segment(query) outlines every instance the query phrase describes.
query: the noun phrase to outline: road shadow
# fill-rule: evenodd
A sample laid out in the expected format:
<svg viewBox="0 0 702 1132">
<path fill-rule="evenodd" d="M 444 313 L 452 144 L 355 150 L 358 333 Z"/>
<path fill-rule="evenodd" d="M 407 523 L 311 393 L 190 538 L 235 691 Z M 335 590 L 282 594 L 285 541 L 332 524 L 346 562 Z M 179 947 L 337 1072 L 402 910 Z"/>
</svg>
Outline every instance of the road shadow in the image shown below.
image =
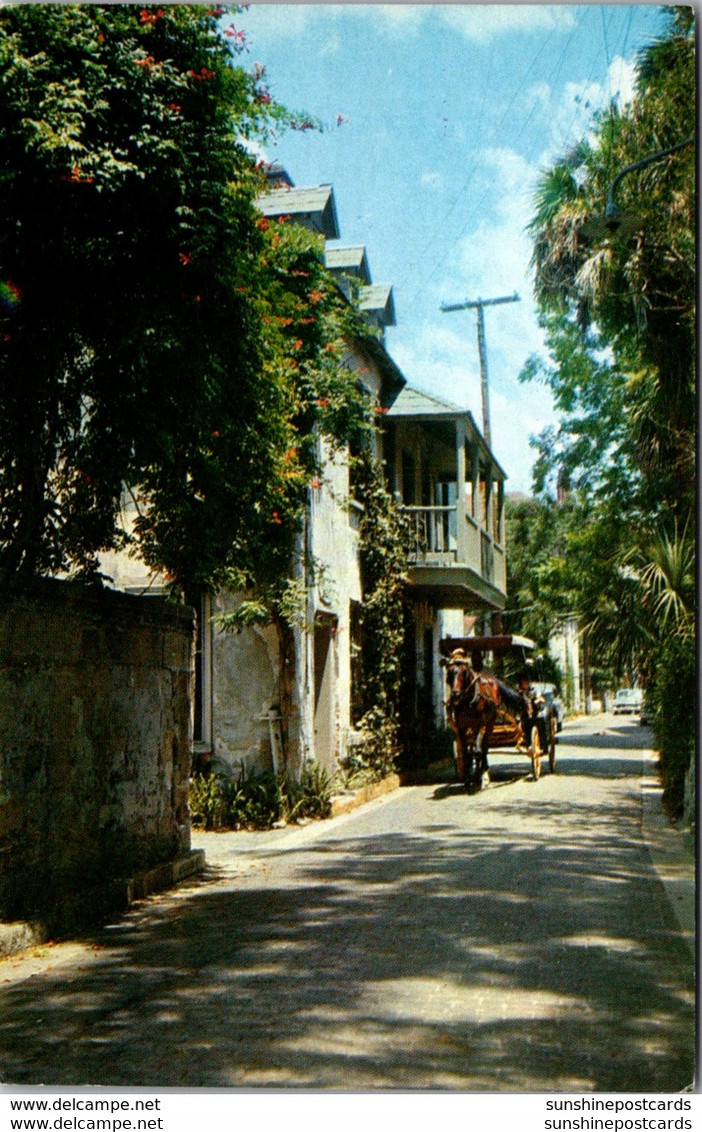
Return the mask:
<svg viewBox="0 0 702 1132">
<path fill-rule="evenodd" d="M 577 732 L 561 732 L 558 737 L 557 747 L 564 749 L 573 748 L 583 748 L 627 750 L 645 750 L 650 747 L 651 735 L 647 730 L 615 725 L 603 727 L 597 731 L 585 734 Z"/>
<path fill-rule="evenodd" d="M 96 955 L 79 967 L 47 974 L 0 992 L 0 1060 L 2 1080 L 16 1084 L 331 1089 L 451 1089 L 521 1091 L 675 1092 L 689 1085 L 694 1069 L 694 1008 L 690 959 L 643 845 L 635 811 L 625 797 L 605 807 L 594 799 L 541 799 L 537 807 L 526 807 L 506 790 L 496 793 L 479 824 L 470 798 L 460 817 L 414 831 L 335 832 L 223 887 L 196 889 L 181 901 L 156 903 L 95 934 Z M 398 795 L 398 822 L 405 811 Z"/>
</svg>

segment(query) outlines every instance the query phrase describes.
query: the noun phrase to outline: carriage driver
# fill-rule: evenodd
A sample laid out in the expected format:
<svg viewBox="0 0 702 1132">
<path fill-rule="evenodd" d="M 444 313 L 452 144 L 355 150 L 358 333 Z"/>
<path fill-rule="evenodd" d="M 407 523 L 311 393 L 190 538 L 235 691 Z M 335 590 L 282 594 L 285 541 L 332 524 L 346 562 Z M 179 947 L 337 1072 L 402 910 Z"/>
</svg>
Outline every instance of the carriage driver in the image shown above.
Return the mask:
<svg viewBox="0 0 702 1132">
<path fill-rule="evenodd" d="M 518 680 L 518 689 L 519 693 L 523 698 L 527 707 L 527 717 L 529 722 L 528 731 L 527 742 L 531 742 L 531 728 L 538 712 L 543 703 L 543 697 L 538 697 L 531 685 L 531 673 L 528 667 L 525 667 L 520 674 Z"/>
</svg>

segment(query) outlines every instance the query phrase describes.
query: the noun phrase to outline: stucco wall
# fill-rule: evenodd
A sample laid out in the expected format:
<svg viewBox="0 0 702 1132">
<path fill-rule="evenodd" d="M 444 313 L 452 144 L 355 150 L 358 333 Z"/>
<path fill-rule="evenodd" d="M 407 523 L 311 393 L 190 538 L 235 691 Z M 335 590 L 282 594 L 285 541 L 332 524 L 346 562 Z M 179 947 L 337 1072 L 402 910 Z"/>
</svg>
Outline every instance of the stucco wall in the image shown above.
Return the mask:
<svg viewBox="0 0 702 1132">
<path fill-rule="evenodd" d="M 345 755 L 350 726 L 350 602 L 362 600 L 358 549 L 360 514 L 358 507 L 348 504 L 349 490 L 348 466 L 344 456 L 322 447 L 323 483 L 311 493 L 309 513 L 295 558 L 300 561 L 307 557 L 315 562 L 316 581 L 308 588 L 304 628 L 296 627 L 294 686 L 297 711 L 286 723 L 291 740 L 289 755 L 291 772 L 298 775 L 305 759 L 313 758 L 331 772 L 337 769 L 337 760 Z M 214 625 L 212 652 L 212 766 L 221 776 L 235 775 L 242 766 L 255 773 L 273 769 L 272 745 L 279 743 L 279 666 L 277 637 L 273 628 L 245 627 L 240 632 L 224 633 L 216 627 L 217 615 L 234 609 L 241 597 L 221 594 L 213 601 Z M 315 626 L 321 617 L 332 627 L 327 722 L 322 727 L 315 689 Z"/>
<path fill-rule="evenodd" d="M 48 922 L 60 922 L 62 908 L 84 892 L 88 901 L 112 881 L 181 855 L 189 849 L 188 785 L 191 747 L 190 696 L 192 653 L 192 612 L 155 598 L 142 598 L 101 590 L 89 593 L 70 583 L 46 580 L 20 592 L 4 590 L 0 604 L 0 915 L 8 919 L 38 914 Z"/>
<path fill-rule="evenodd" d="M 216 628 L 213 635 L 212 662 L 213 769 L 225 777 L 235 775 L 242 766 L 256 774 L 273 768 L 268 713 L 277 714 L 278 688 L 278 648 L 275 629 L 249 626 L 238 631 L 226 633 Z M 233 611 L 241 600 L 240 596 L 219 594 L 213 604 L 213 616 Z M 280 726 L 274 718 L 273 727 Z"/>
<path fill-rule="evenodd" d="M 304 664 L 300 667 L 306 682 L 300 694 L 305 719 L 311 722 L 311 733 L 307 741 L 307 753 L 330 771 L 336 770 L 337 761 L 345 756 L 350 728 L 351 676 L 350 601 L 360 602 L 362 597 L 359 552 L 359 529 L 362 512 L 350 499 L 348 462 L 342 453 L 334 454 L 323 444 L 324 486 L 314 492 L 310 509 L 309 548 L 317 568 L 317 582 L 310 594 L 308 621 L 312 625 L 316 618 L 332 618 L 334 625 L 331 645 L 333 672 L 331 737 L 315 723 L 314 634 L 306 633 Z"/>
</svg>

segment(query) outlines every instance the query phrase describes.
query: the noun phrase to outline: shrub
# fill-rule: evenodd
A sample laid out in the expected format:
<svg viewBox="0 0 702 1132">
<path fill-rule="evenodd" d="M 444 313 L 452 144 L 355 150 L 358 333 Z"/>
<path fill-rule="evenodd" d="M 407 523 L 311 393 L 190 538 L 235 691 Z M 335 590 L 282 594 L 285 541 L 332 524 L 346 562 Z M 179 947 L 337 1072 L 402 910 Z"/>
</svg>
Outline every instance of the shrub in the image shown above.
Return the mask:
<svg viewBox="0 0 702 1132">
<path fill-rule="evenodd" d="M 296 820 L 302 818 L 327 818 L 331 812 L 331 799 L 333 787 L 333 777 L 317 763 L 309 763 L 305 765 L 300 784 L 291 784 L 286 791 L 285 796 L 287 815 L 290 820 Z"/>
<path fill-rule="evenodd" d="M 663 798 L 669 813 L 676 820 L 682 817 L 685 809 L 686 777 L 690 780 L 695 757 L 696 740 L 697 694 L 695 646 L 692 635 L 673 634 L 663 647 L 651 684 L 651 698 L 653 706 L 653 729 L 657 747 L 661 755 L 661 773 L 664 790 Z"/>
<path fill-rule="evenodd" d="M 315 762 L 305 766 L 300 783 L 288 784 L 271 772 L 259 773 L 249 772 L 244 765 L 235 779 L 223 780 L 212 772 L 192 776 L 190 787 L 190 806 L 192 825 L 206 830 L 225 829 L 270 829 L 274 824 L 283 820 L 299 820 L 303 818 L 324 818 L 330 815 L 333 777 Z"/>
<path fill-rule="evenodd" d="M 363 740 L 354 747 L 354 758 L 360 770 L 361 764 L 370 769 L 376 779 L 381 779 L 394 771 L 399 751 L 398 723 L 380 707 L 375 707 L 365 713 L 357 725 Z"/>
<path fill-rule="evenodd" d="M 219 780 L 216 775 L 209 773 L 198 773 L 191 778 L 189 799 L 191 819 L 193 826 L 207 830 L 217 829 L 221 827 L 225 819 L 226 801 Z"/>
<path fill-rule="evenodd" d="M 250 773 L 243 766 L 236 778 L 223 784 L 222 789 L 226 801 L 225 820 L 227 827 L 235 829 L 269 829 L 274 823 L 284 818 L 285 803 L 281 785 L 273 772 L 260 774 Z"/>
</svg>

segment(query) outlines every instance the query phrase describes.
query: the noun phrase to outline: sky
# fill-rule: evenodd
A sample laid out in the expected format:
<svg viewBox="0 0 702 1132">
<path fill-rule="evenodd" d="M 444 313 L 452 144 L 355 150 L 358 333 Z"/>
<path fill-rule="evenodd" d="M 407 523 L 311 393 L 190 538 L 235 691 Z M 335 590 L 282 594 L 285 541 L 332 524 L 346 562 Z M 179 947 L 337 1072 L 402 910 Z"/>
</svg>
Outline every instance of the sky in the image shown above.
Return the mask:
<svg viewBox="0 0 702 1132">
<path fill-rule="evenodd" d="M 534 451 L 528 440 L 554 420 L 552 397 L 545 385 L 519 383 L 518 375 L 530 354 L 545 353 L 532 293 L 529 263 L 532 250 L 525 229 L 533 212 L 533 193 L 540 172 L 572 146 L 589 130 L 594 112 L 616 98 L 621 106 L 631 99 L 634 55 L 663 28 L 662 9 L 656 5 L 388 4 L 253 4 L 233 21 L 247 36 L 242 64 L 264 64 L 271 94 L 288 108 L 322 121 L 323 131 L 287 132 L 266 147 L 265 158 L 282 163 L 296 185 L 333 184 L 342 244 L 365 245 L 374 283 L 392 283 L 398 324 L 386 332 L 386 347 L 410 384 L 471 411 L 479 427 L 482 423 L 476 311 L 442 312 L 440 305 L 519 294 L 521 301 L 485 308 L 492 448 L 508 477 L 507 490 L 530 493 Z"/>
</svg>

